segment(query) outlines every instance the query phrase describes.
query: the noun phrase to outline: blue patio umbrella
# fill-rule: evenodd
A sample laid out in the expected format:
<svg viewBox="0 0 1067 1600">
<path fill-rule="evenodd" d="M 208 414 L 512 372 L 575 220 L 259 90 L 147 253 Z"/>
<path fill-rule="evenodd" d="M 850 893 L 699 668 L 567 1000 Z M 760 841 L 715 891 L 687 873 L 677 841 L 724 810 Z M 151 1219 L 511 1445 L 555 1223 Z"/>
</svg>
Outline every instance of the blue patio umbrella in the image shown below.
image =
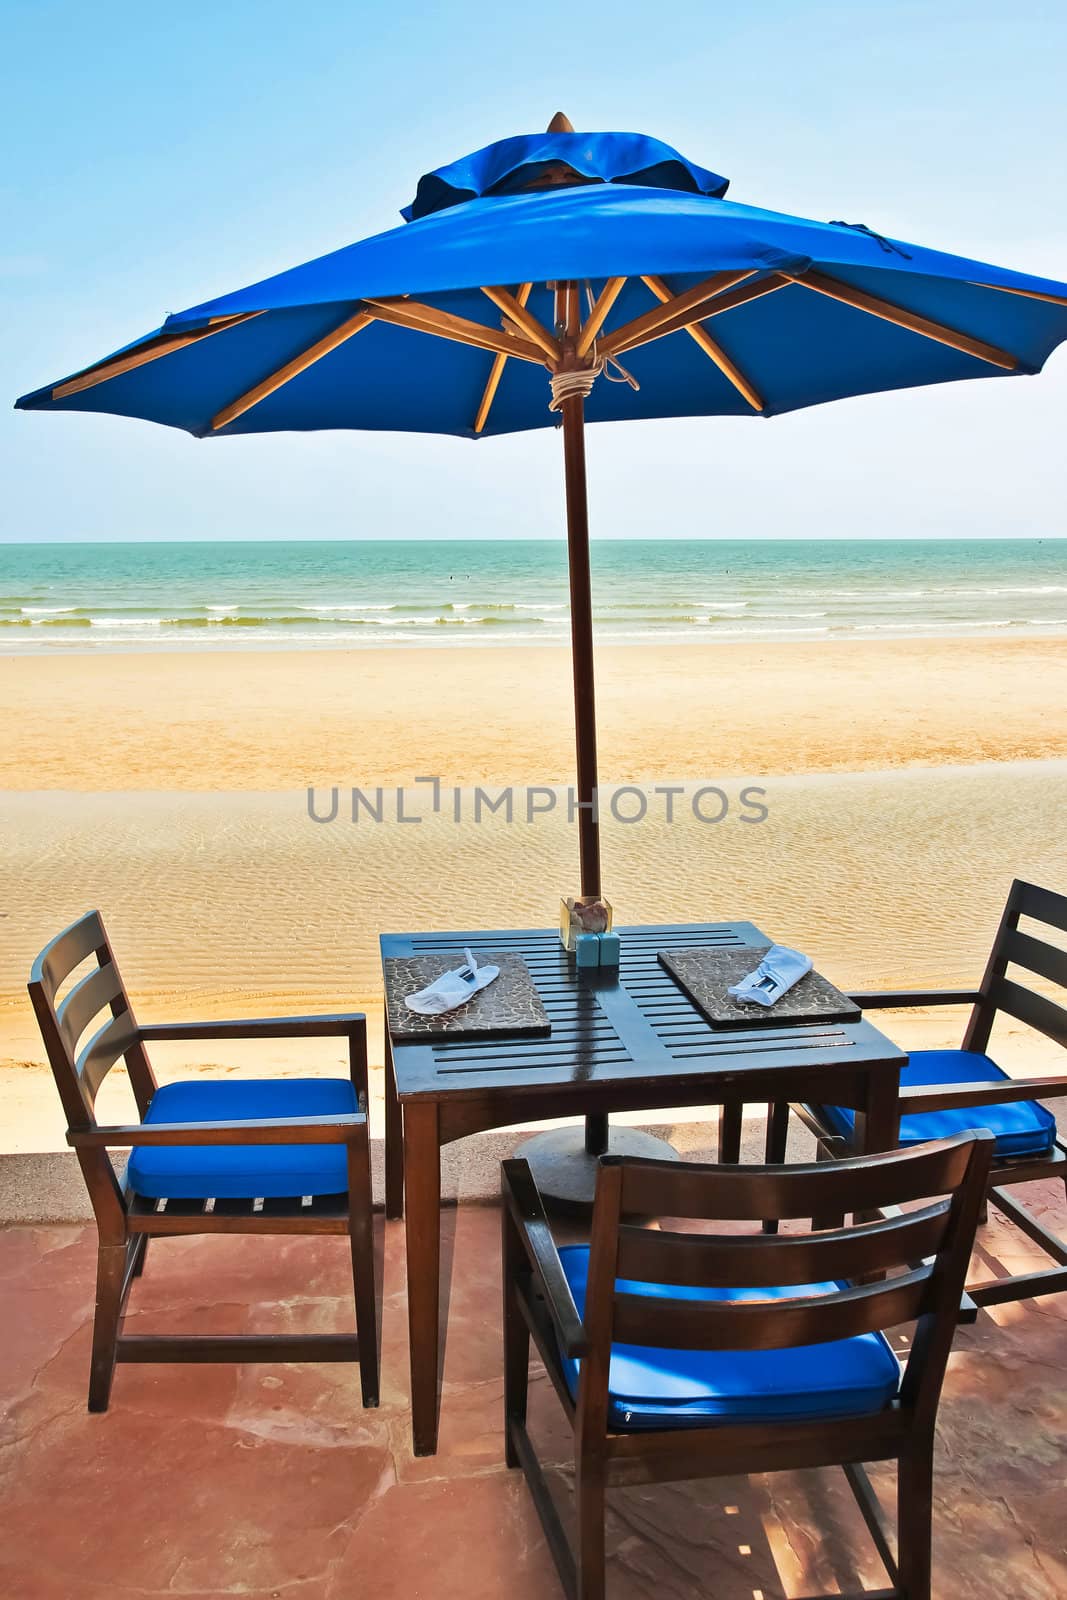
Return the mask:
<svg viewBox="0 0 1067 1600">
<path fill-rule="evenodd" d="M 558 114 L 545 134 L 504 139 L 421 178 L 403 225 L 167 318 L 161 327 L 113 354 L 18 401 L 23 409 L 99 411 L 156 421 L 207 439 L 270 431 L 366 429 L 456 434 L 474 439 L 562 423 L 566 480 L 582 893 L 601 894 L 599 841 L 593 804 L 597 772 L 584 423 L 707 414 L 764 417 L 864 393 L 961 380 L 1036 373 L 1067 333 L 1067 285 L 891 239 L 858 222 L 806 220 L 723 199 L 729 182 L 653 138 L 625 133 L 578 133 Z M 604 1149 L 606 1119 L 589 1119 L 587 1150 Z"/>
<path fill-rule="evenodd" d="M 442 433 L 478 438 L 563 423 L 572 605 L 582 892 L 600 894 L 599 844 L 592 804 L 597 779 L 583 423 L 691 415 L 767 416 L 863 393 L 968 379 L 1036 373 L 1067 332 L 1067 286 L 891 239 L 859 223 L 811 221 L 724 200 L 728 182 L 653 138 L 625 133 L 578 133 L 558 114 L 545 134 L 506 139 L 422 177 L 403 225 L 167 318 L 160 328 L 76 374 L 19 399 L 23 409 L 104 411 L 164 423 L 208 439 L 264 431 L 368 429 Z"/>
</svg>

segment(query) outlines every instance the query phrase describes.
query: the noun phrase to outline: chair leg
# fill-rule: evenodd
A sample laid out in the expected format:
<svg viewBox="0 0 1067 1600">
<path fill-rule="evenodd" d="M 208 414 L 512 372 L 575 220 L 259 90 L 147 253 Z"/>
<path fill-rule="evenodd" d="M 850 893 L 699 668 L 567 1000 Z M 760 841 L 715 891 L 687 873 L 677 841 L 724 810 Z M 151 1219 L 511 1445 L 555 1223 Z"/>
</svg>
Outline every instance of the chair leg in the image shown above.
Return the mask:
<svg viewBox="0 0 1067 1600">
<path fill-rule="evenodd" d="M 107 1411 L 115 1365 L 127 1260 L 126 1243 L 98 1246 L 96 1298 L 88 1402 L 88 1411 L 98 1413 Z"/>
<path fill-rule="evenodd" d="M 365 1131 L 362 1139 L 353 1140 L 348 1149 L 349 1205 L 349 1235 L 353 1275 L 362 1398 L 365 1408 L 376 1408 L 379 1403 L 379 1363 L 374 1258 L 373 1221 L 369 1142 Z"/>
<path fill-rule="evenodd" d="M 576 1463 L 575 1483 L 576 1490 L 577 1542 L 576 1600 L 606 1600 L 606 1530 L 605 1475 L 603 1462 L 583 1460 L 579 1453 Z"/>
<path fill-rule="evenodd" d="M 899 1586 L 901 1600 L 931 1600 L 932 1566 L 932 1530 L 933 1444 L 931 1440 L 901 1458 L 898 1464 L 898 1552 Z"/>
<path fill-rule="evenodd" d="M 502 1262 L 503 1296 L 505 1461 L 509 1468 L 519 1467 L 521 1463 L 511 1437 L 511 1422 L 526 1425 L 530 1353 L 530 1331 L 519 1307 L 515 1287 L 515 1280 L 522 1252 L 513 1221 L 505 1205 L 502 1214 Z"/>
<path fill-rule="evenodd" d="M 133 1277 L 140 1277 L 144 1272 L 148 1250 L 149 1240 L 148 1235 L 142 1234 L 138 1239 L 135 1249 L 134 1263 L 131 1275 Z"/>
</svg>

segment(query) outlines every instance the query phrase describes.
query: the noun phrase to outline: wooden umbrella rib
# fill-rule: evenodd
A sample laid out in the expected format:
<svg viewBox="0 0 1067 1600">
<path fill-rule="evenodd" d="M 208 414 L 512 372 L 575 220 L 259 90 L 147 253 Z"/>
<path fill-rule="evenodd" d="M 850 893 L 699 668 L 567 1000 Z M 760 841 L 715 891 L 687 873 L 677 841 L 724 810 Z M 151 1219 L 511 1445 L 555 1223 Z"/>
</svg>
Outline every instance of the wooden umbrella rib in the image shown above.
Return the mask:
<svg viewBox="0 0 1067 1600">
<path fill-rule="evenodd" d="M 1019 364 L 1015 356 L 990 344 L 894 304 L 828 275 L 813 270 L 803 275 L 791 277 L 792 281 L 810 290 L 923 336 L 1008 371 L 1015 371 Z"/>
<path fill-rule="evenodd" d="M 644 337 L 616 338 L 625 331 L 618 330 L 599 343 L 601 354 L 615 355 L 690 327 L 767 295 L 786 286 L 789 280 L 779 274 L 771 274 L 764 278 L 750 279 L 704 303 L 674 315 L 654 331 Z"/>
<path fill-rule="evenodd" d="M 677 317 L 705 304 L 743 280 L 752 276 L 751 268 L 738 271 L 722 272 L 714 274 L 681 294 L 673 296 L 668 302 L 654 307 L 647 312 L 614 330 L 600 345 L 600 353 L 606 355 L 613 354 L 658 336 L 658 330 Z"/>
<path fill-rule="evenodd" d="M 1067 297 L 1053 294 L 1046 292 L 1011 286 L 981 283 L 976 282 L 973 286 L 997 292 L 1031 299 L 1059 306 L 1067 306 Z"/>
<path fill-rule="evenodd" d="M 508 356 L 499 352 L 494 357 L 490 372 L 473 425 L 473 432 L 478 435 L 483 431 L 503 373 Z M 523 283 L 518 290 L 515 301 L 525 309 L 532 287 L 532 283 Z"/>
<path fill-rule="evenodd" d="M 576 353 L 579 358 L 584 358 L 592 346 L 607 316 L 627 281 L 626 277 L 614 277 L 608 279 L 594 303 L 579 336 L 576 347 Z"/>
<path fill-rule="evenodd" d="M 123 355 L 96 364 L 53 388 L 51 394 L 53 402 L 81 392 L 141 367 L 155 360 L 259 316 L 263 311 L 252 311 L 212 319 L 208 326 L 182 334 L 162 334 Z"/>
<path fill-rule="evenodd" d="M 489 286 L 482 289 L 482 293 L 508 317 L 510 321 L 548 356 L 557 361 L 562 354 L 558 341 L 526 307 L 524 303 L 510 293 L 506 288 Z"/>
<path fill-rule="evenodd" d="M 764 402 L 759 393 L 729 356 L 704 328 L 697 324 L 691 324 L 684 330 L 697 345 L 712 361 L 749 404 L 757 411 L 764 410 Z M 642 281 L 664 304 L 672 298 L 672 292 L 660 277 L 645 276 Z"/>
<path fill-rule="evenodd" d="M 343 323 L 240 396 L 221 410 L 211 419 L 211 431 L 218 431 L 248 411 L 375 321 L 372 313 L 361 311 L 346 319 Z"/>
<path fill-rule="evenodd" d="M 545 353 L 532 342 L 421 303 L 402 298 L 396 299 L 366 299 L 364 304 L 372 310 L 377 320 L 444 338 L 473 347 L 511 356 L 544 365 Z"/>
</svg>

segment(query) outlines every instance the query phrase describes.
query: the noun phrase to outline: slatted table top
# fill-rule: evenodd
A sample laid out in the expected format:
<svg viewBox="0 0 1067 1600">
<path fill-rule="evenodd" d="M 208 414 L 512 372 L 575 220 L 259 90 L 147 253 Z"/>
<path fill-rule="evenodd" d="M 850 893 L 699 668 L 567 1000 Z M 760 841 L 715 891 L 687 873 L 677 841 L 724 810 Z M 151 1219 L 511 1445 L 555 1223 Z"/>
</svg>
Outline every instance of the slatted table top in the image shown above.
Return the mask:
<svg viewBox="0 0 1067 1600">
<path fill-rule="evenodd" d="M 474 1036 L 420 1043 L 391 1040 L 399 1099 L 475 1098 L 496 1091 L 519 1093 L 603 1085 L 712 1078 L 726 1071 L 798 1067 L 817 1059 L 847 1068 L 883 1062 L 901 1066 L 907 1056 L 865 1019 L 833 1023 L 797 1022 L 714 1031 L 658 961 L 658 951 L 704 945 L 715 948 L 764 947 L 772 941 L 750 922 L 619 927 L 622 955 L 619 971 L 578 969 L 553 929 L 394 934 L 380 936 L 382 958 L 444 952 L 514 951 L 525 958 L 552 1024 L 549 1037 L 481 1038 Z"/>
</svg>

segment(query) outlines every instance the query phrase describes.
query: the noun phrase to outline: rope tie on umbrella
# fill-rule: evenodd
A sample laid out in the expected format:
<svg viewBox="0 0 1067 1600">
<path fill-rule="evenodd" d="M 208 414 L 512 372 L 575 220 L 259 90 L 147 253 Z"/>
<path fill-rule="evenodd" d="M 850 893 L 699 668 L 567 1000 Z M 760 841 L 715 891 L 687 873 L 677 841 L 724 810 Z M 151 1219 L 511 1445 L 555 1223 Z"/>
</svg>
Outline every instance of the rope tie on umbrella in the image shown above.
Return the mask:
<svg viewBox="0 0 1067 1600">
<path fill-rule="evenodd" d="M 587 367 L 557 371 L 550 374 L 550 385 L 552 393 L 549 410 L 553 412 L 561 411 L 564 400 L 576 397 L 586 398 L 591 393 L 596 379 L 602 375 L 610 382 L 626 383 L 636 392 L 640 387 L 638 380 L 625 368 L 611 357 L 598 357 Z M 618 369 L 617 376 L 608 369 L 613 366 Z"/>
<path fill-rule="evenodd" d="M 592 391 L 596 378 L 602 374 L 609 382 L 625 382 L 635 391 L 639 390 L 640 384 L 630 372 L 612 357 L 599 357 L 595 341 L 591 350 L 592 360 L 590 364 L 581 368 L 560 370 L 549 375 L 552 397 L 549 407 L 550 412 L 560 412 L 566 399 L 578 397 L 585 399 Z M 591 286 L 587 283 L 585 287 L 588 306 L 591 312 L 594 302 Z M 617 368 L 617 375 L 611 371 L 611 367 Z"/>
<path fill-rule="evenodd" d="M 548 409 L 553 412 L 561 411 L 565 401 L 572 398 L 587 398 L 591 392 L 597 377 L 603 369 L 604 362 L 598 362 L 591 366 L 550 373 L 550 384 L 552 396 Z"/>
</svg>

